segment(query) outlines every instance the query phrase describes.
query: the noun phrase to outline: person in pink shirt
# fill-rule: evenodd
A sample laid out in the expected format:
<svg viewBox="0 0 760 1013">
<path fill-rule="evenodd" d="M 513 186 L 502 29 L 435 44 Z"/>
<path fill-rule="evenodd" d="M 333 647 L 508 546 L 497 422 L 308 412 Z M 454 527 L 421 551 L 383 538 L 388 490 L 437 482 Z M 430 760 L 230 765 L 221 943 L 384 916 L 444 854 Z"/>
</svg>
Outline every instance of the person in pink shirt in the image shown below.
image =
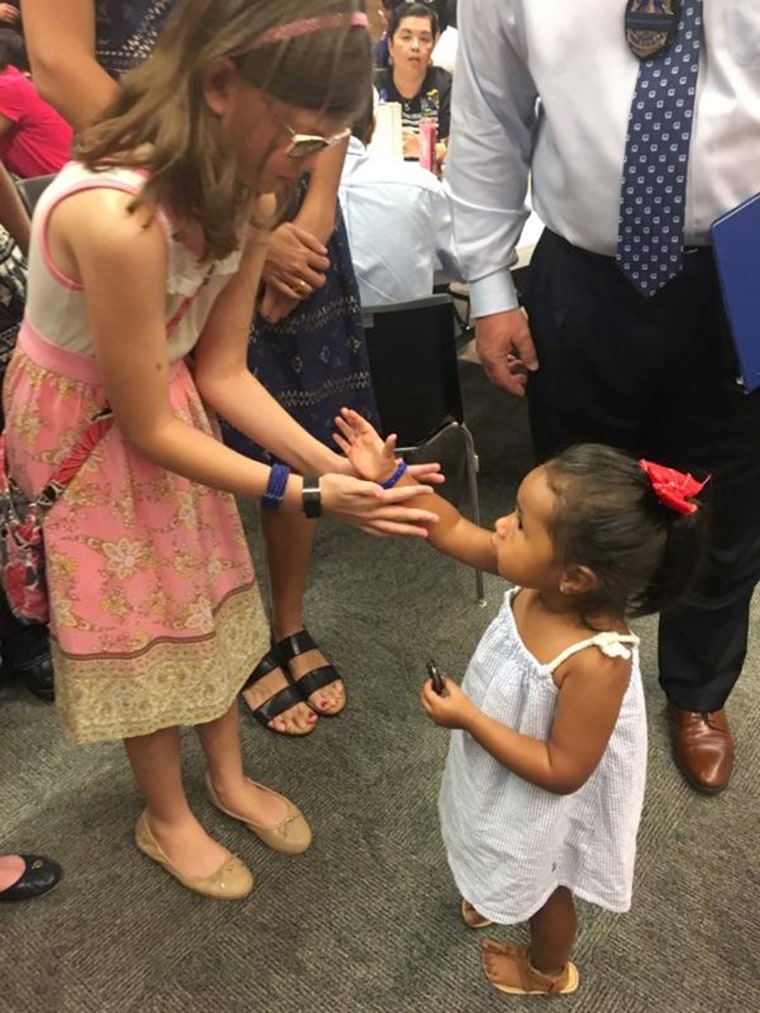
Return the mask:
<svg viewBox="0 0 760 1013">
<path fill-rule="evenodd" d="M 47 103 L 39 96 L 27 73 L 28 67 L 23 42 L 14 30 L 0 29 L 0 158 L 8 169 L 17 176 L 25 178 L 55 173 L 68 161 L 72 138 L 72 130 L 68 123 Z"/>
</svg>

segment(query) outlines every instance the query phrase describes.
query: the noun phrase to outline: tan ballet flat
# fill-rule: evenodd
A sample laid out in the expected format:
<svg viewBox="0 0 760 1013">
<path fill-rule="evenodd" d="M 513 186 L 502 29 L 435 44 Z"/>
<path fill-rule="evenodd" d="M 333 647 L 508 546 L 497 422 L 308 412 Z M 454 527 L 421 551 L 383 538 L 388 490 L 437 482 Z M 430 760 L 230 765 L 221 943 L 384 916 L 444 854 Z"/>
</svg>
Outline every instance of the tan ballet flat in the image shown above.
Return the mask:
<svg viewBox="0 0 760 1013">
<path fill-rule="evenodd" d="M 303 814 L 291 801 L 278 793 L 250 779 L 245 780 L 273 796 L 283 800 L 287 807 L 287 815 L 281 823 L 274 827 L 264 827 L 226 809 L 221 803 L 215 791 L 209 775 L 206 775 L 206 787 L 209 800 L 217 809 L 229 817 L 241 822 L 265 844 L 273 850 L 281 853 L 293 855 L 302 853 L 308 849 L 312 840 L 312 832 Z"/>
<path fill-rule="evenodd" d="M 173 864 L 163 851 L 153 835 L 148 824 L 145 811 L 143 811 L 137 821 L 135 829 L 135 839 L 138 850 L 160 865 L 186 888 L 205 897 L 222 900 L 237 900 L 245 898 L 253 891 L 254 879 L 250 871 L 241 860 L 231 853 L 216 872 L 206 877 L 191 877 L 183 875 Z"/>
</svg>

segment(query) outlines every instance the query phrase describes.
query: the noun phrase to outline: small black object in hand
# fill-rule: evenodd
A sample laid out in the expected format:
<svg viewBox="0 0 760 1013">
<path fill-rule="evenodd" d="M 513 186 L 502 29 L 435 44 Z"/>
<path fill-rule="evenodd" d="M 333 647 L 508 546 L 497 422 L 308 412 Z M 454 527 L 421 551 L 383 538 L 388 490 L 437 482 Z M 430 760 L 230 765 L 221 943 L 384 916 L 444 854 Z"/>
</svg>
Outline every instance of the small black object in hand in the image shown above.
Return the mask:
<svg viewBox="0 0 760 1013">
<path fill-rule="evenodd" d="M 429 677 L 432 683 L 433 688 L 436 693 L 441 696 L 445 696 L 446 694 L 444 679 L 435 662 L 432 659 L 427 662 L 427 669 Z"/>
</svg>

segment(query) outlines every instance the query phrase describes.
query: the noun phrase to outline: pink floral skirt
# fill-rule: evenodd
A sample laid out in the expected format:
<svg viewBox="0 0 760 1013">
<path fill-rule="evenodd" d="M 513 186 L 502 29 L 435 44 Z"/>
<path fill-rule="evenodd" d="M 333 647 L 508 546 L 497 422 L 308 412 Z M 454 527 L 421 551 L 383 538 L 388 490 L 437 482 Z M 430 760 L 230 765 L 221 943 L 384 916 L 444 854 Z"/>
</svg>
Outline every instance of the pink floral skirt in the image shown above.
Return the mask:
<svg viewBox="0 0 760 1013">
<path fill-rule="evenodd" d="M 90 742 L 143 735 L 164 727 L 207 722 L 223 715 L 268 644 L 269 633 L 234 497 L 205 487 L 154 465 L 129 448 L 114 423 L 43 522 L 57 703 L 65 732 L 77 742 Z M 35 332 L 26 320 L 4 384 L 8 470 L 28 497 L 37 495 L 105 399 L 92 359 L 56 347 Z M 175 416 L 201 431 L 216 436 L 186 364 L 182 361 L 173 364 L 169 395 Z"/>
</svg>

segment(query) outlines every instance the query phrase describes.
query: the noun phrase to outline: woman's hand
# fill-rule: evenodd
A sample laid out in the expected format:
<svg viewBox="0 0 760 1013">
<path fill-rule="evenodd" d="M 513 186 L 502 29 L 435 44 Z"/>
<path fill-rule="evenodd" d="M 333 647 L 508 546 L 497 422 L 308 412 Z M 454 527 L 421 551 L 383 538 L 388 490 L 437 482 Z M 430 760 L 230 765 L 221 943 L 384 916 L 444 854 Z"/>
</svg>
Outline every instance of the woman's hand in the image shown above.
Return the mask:
<svg viewBox="0 0 760 1013">
<path fill-rule="evenodd" d="M 17 22 L 20 16 L 17 8 L 8 3 L 0 3 L 0 22 L 13 24 Z"/>
<path fill-rule="evenodd" d="M 422 707 L 431 719 L 439 726 L 454 729 L 467 729 L 472 719 L 478 712 L 478 708 L 459 686 L 448 677 L 444 675 L 443 679 L 446 696 L 441 696 L 433 688 L 432 681 L 428 680 L 424 685 L 421 694 Z"/>
<path fill-rule="evenodd" d="M 376 484 L 347 476 L 330 473 L 320 477 L 320 488 L 323 512 L 354 525 L 367 533 L 377 535 L 408 535 L 426 538 L 428 532 L 425 526 L 437 522 L 437 515 L 431 512 L 404 505 L 408 500 L 433 491 L 429 486 L 414 485 L 397 487 L 387 490 Z"/>
<path fill-rule="evenodd" d="M 325 284 L 325 275 L 330 265 L 326 247 L 309 231 L 293 223 L 282 223 L 272 234 L 262 276 L 268 287 L 283 296 L 296 301 L 306 298 Z"/>
<path fill-rule="evenodd" d="M 290 296 L 286 296 L 267 284 L 264 289 L 264 293 L 257 307 L 257 311 L 267 323 L 276 324 L 290 314 L 298 305 L 300 300 Z"/>
</svg>

